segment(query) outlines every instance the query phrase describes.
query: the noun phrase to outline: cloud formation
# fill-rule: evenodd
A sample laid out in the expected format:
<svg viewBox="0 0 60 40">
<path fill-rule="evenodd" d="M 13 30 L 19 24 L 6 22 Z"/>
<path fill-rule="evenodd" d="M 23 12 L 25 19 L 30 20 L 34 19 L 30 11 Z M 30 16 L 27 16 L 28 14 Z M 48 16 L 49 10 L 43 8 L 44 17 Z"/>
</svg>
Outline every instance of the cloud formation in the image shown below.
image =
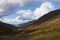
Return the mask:
<svg viewBox="0 0 60 40">
<path fill-rule="evenodd" d="M 31 20 L 24 20 L 20 19 L 20 16 L 16 16 L 18 17 L 11 19 L 13 18 L 6 19 L 8 18 L 3 18 L 5 19 L 0 21 L 10 24 L 20 24 L 25 23 Z"/>
<path fill-rule="evenodd" d="M 0 0 L 0 17 L 11 14 L 15 13 L 18 8 L 25 7 L 25 6 L 28 7 L 32 6 L 36 6 L 36 3 L 40 1 L 27 0 Z"/>
<path fill-rule="evenodd" d="M 37 19 L 46 14 L 54 9 L 54 5 L 50 2 L 47 1 L 47 2 L 42 3 L 40 7 L 35 9 L 33 18 L 36 19 Z"/>
<path fill-rule="evenodd" d="M 39 18 L 44 15 L 51 11 L 54 10 L 54 5 L 51 2 L 48 2 L 48 1 L 44 2 L 40 6 L 40 7 L 35 9 L 33 12 L 31 10 L 20 10 L 16 13 L 21 14 L 22 13 L 22 17 L 24 17 L 25 19 L 28 19 L 29 18 L 31 19 L 32 18 L 33 20 L 35 20 Z M 19 12 L 19 13 L 18 12 Z M 32 15 L 31 15 L 32 14 Z M 31 17 L 30 17 L 31 16 Z"/>
<path fill-rule="evenodd" d="M 51 2 L 46 1 L 42 3 L 39 8 L 36 8 L 34 11 L 31 11 L 29 8 L 28 10 L 19 10 L 15 12 L 20 15 L 21 14 L 21 16 L 19 16 L 13 19 L 7 19 L 6 17 L 5 19 L 1 20 L 2 21 L 6 23 L 9 23 L 9 24 L 15 24 L 15 23 L 18 24 L 18 23 L 24 23 L 29 21 L 32 21 L 27 19 L 32 19 L 32 20 L 36 20 L 45 14 L 46 14 L 54 9 L 54 5 Z M 0 11 L 4 11 L 5 14 L 10 14 L 13 13 L 15 10 L 14 9 L 16 9 L 17 7 L 16 4 L 12 1 L 14 4 L 12 4 L 12 6 L 10 6 L 10 4 L 6 6 L 7 8 L 4 10 L 4 9 L 0 9 Z M 21 3 L 21 7 L 23 4 L 26 5 L 28 3 L 29 4 L 29 2 L 25 3 L 25 1 L 23 3 Z M 3 8 L 5 7 L 4 5 Z M 17 4 L 18 2 L 16 2 Z M 14 6 L 16 7 L 14 8 Z M 1 13 L 0 15 L 2 15 Z M 17 0 L 16 0 L 17 1 Z M 23 1 L 23 0 L 22 1 Z M 10 1 L 9 1 L 10 2 Z M 15 4 L 15 5 L 14 4 Z M 19 7 L 19 6 L 18 6 Z M 13 9 L 13 10 L 12 10 Z M 6 13 L 5 13 L 6 12 Z"/>
<path fill-rule="evenodd" d="M 15 13 L 20 14 L 21 14 L 21 19 L 26 20 L 32 19 L 31 18 L 33 14 L 34 13 L 30 10 L 20 10 Z"/>
</svg>

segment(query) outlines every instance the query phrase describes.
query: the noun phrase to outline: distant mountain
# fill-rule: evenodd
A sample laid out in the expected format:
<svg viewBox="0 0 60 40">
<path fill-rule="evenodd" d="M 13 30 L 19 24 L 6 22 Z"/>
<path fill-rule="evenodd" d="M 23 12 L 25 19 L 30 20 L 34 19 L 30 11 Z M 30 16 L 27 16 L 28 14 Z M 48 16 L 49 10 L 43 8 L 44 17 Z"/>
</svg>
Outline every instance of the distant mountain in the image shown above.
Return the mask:
<svg viewBox="0 0 60 40">
<path fill-rule="evenodd" d="M 18 24 L 18 27 L 25 27 L 30 25 L 33 24 L 33 23 L 35 20 L 31 21 L 30 21 L 26 23 Z"/>
<path fill-rule="evenodd" d="M 0 21 L 0 35 L 5 35 L 11 33 L 15 30 L 16 30 L 16 27 L 12 25 L 4 23 Z"/>
</svg>

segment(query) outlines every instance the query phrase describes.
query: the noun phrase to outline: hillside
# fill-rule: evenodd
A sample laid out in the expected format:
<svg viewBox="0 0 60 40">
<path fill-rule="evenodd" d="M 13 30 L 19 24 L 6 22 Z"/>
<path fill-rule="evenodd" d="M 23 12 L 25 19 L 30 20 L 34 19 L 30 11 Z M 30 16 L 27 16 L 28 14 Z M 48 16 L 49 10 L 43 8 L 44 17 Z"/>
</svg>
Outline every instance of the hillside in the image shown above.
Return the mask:
<svg viewBox="0 0 60 40">
<path fill-rule="evenodd" d="M 49 23 L 52 22 L 56 20 L 58 21 L 59 18 L 60 18 L 60 9 L 59 10 L 52 11 L 44 15 L 37 20 L 36 20 L 34 22 L 32 22 L 34 24 L 30 25 L 28 28 L 32 28 L 33 26 L 41 25 L 42 24 L 42 25 L 47 25 L 47 24 L 49 25 L 47 21 L 49 21 Z M 45 23 L 46 22 L 46 23 Z M 45 23 L 45 24 L 44 23 Z M 47 23 L 47 24 L 46 24 Z"/>
<path fill-rule="evenodd" d="M 0 37 L 2 35 L 6 35 L 13 32 L 15 29 L 16 31 L 16 27 L 12 25 L 4 23 L 0 21 Z"/>
<path fill-rule="evenodd" d="M 1 37 L 0 40 L 60 40 L 60 9 L 58 10 L 52 11 L 47 14 L 43 16 L 37 20 L 33 22 L 31 22 L 32 24 L 27 27 L 22 29 L 23 31 L 24 29 L 24 31 L 17 34 L 13 36 L 9 36 Z"/>
</svg>

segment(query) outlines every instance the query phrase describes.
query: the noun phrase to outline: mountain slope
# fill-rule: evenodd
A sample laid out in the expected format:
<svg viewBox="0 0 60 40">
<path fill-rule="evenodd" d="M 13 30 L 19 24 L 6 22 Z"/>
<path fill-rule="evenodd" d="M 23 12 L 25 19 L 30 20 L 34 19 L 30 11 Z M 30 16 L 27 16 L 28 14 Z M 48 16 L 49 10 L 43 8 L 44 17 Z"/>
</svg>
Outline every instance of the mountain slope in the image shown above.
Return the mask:
<svg viewBox="0 0 60 40">
<path fill-rule="evenodd" d="M 9 34 L 9 33 L 14 31 L 15 29 L 16 31 L 16 27 L 12 25 L 4 23 L 0 21 L 0 35 L 4 35 Z"/>
<path fill-rule="evenodd" d="M 21 30 L 25 30 L 23 32 L 19 33 L 14 36 L 10 37 L 11 36 L 7 36 L 3 38 L 0 39 L 3 40 L 60 40 L 60 9 L 58 10 L 57 10 L 50 12 L 47 14 L 43 16 L 37 20 L 33 22 L 30 22 L 34 24 L 32 24 L 27 27 Z"/>
<path fill-rule="evenodd" d="M 37 20 L 36 20 L 34 24 L 28 27 L 27 26 L 26 33 L 28 34 L 27 38 L 29 39 L 26 40 L 60 40 L 60 10 L 56 10 L 54 11 L 53 11 L 43 16 Z M 28 30 L 28 31 L 27 32 L 27 30 Z M 29 38 L 29 37 L 30 37 L 31 38 Z"/>
<path fill-rule="evenodd" d="M 58 21 L 57 19 L 59 19 L 60 18 L 60 9 L 59 10 L 55 10 L 55 11 L 50 12 L 44 15 L 37 20 L 33 22 L 33 24 L 31 26 L 28 27 L 28 30 L 30 28 L 30 29 L 34 28 L 34 26 L 42 25 L 41 24 L 44 25 L 44 23 L 45 23 L 45 25 L 49 23 L 45 21 L 53 22 L 54 20 L 57 20 Z M 45 22 L 46 22 L 46 23 Z"/>
</svg>

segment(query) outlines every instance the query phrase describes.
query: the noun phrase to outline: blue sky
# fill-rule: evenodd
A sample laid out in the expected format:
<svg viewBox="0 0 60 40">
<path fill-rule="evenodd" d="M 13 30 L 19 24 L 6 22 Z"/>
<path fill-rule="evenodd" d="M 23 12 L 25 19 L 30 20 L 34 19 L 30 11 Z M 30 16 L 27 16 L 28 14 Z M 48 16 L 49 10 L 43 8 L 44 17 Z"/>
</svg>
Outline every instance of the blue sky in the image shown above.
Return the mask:
<svg viewBox="0 0 60 40">
<path fill-rule="evenodd" d="M 0 21 L 11 24 L 18 24 L 25 23 L 29 21 L 36 20 L 40 17 L 49 12 L 57 9 L 60 9 L 60 0 L 0 0 Z"/>
</svg>

